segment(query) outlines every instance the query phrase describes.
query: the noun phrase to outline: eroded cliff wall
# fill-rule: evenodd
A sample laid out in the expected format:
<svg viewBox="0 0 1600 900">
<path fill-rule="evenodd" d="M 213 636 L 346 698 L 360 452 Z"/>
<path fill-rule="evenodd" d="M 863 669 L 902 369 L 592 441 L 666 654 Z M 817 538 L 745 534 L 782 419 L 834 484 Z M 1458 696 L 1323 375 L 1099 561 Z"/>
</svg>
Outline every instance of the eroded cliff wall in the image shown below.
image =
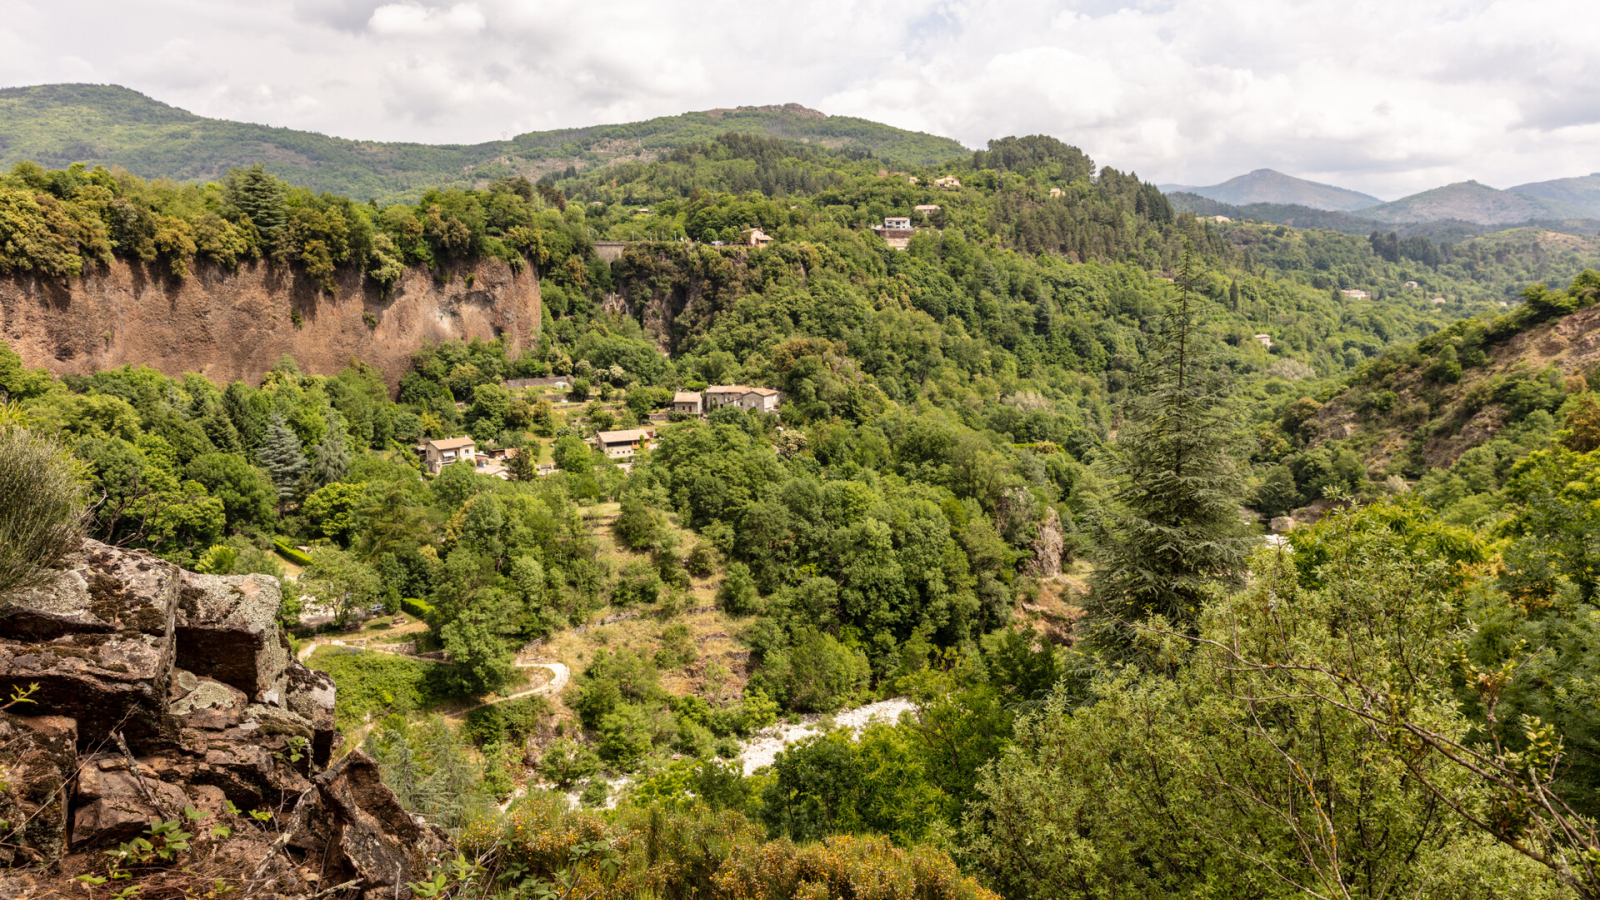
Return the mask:
<svg viewBox="0 0 1600 900">
<path fill-rule="evenodd" d="M 536 343 L 542 313 L 538 281 L 531 269 L 517 275 L 501 260 L 485 260 L 441 284 L 425 269 L 409 269 L 387 297 L 357 271 L 341 272 L 334 297 L 322 292 L 302 274 L 258 262 L 233 271 L 198 261 L 188 278 L 176 278 L 157 268 L 117 260 L 109 267 L 66 282 L 20 277 L 0 278 L 0 334 L 29 366 L 43 367 L 56 374 L 85 373 L 129 364 L 150 366 L 170 375 L 197 371 L 219 382 L 242 380 L 254 383 L 286 353 L 292 354 L 306 373 L 334 374 L 355 357 L 381 369 L 392 388 L 407 369 L 411 355 L 428 340 L 502 338 L 515 350 Z"/>
</svg>

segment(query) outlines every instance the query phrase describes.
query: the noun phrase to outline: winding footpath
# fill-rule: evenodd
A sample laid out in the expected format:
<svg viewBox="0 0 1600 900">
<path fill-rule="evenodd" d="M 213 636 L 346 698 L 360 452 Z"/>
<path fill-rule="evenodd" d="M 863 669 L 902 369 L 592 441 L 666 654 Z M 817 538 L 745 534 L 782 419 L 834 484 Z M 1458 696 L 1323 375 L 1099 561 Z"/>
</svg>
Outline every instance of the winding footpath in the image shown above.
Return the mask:
<svg viewBox="0 0 1600 900">
<path fill-rule="evenodd" d="M 569 666 L 558 662 L 523 661 L 519 658 L 513 661 L 513 667 L 521 669 L 545 669 L 551 673 L 551 679 L 544 684 L 505 696 L 481 702 L 465 708 L 442 714 L 445 719 L 458 722 L 477 709 L 534 696 L 559 693 L 569 684 L 571 675 Z M 329 637 L 307 641 L 295 655 L 304 664 L 320 646 L 337 647 L 356 652 L 374 652 L 432 664 L 443 664 L 442 660 L 401 652 L 398 647 L 383 645 L 371 645 L 365 637 L 347 641 L 342 638 Z M 360 748 L 372 727 L 370 722 L 361 726 L 354 739 L 343 752 L 348 753 Z"/>
</svg>

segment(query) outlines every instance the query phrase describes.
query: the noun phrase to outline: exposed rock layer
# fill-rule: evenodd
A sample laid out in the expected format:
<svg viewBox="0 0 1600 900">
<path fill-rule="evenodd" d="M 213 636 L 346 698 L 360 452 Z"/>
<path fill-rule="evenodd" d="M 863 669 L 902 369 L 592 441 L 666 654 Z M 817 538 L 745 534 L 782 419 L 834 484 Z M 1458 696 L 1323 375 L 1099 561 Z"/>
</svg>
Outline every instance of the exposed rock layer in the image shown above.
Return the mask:
<svg viewBox="0 0 1600 900">
<path fill-rule="evenodd" d="M 260 262 L 242 265 L 237 272 L 197 260 L 189 277 L 178 279 L 159 268 L 120 261 L 66 282 L 20 277 L 0 278 L 0 335 L 31 367 L 43 367 L 57 374 L 85 374 L 126 364 L 151 366 L 170 376 L 197 371 L 219 381 L 245 380 L 254 383 L 286 353 L 293 355 L 306 372 L 333 375 L 355 357 L 380 369 L 391 386 L 397 384 L 413 353 L 427 341 L 461 338 L 503 339 L 515 349 L 536 341 L 541 317 L 540 284 L 531 270 L 515 275 L 503 261 L 490 259 L 459 271 L 443 285 L 426 269 L 409 269 L 387 296 L 357 271 L 341 271 L 336 296 L 329 297 L 301 274 Z"/>
<path fill-rule="evenodd" d="M 66 856 L 132 839 L 157 821 L 187 822 L 195 816 L 239 819 L 236 810 L 271 811 L 283 834 L 268 847 L 268 833 L 254 834 L 256 857 L 269 856 L 263 874 L 280 896 L 310 895 L 318 884 L 354 882 L 367 895 L 405 898 L 427 861 L 444 846 L 442 835 L 408 815 L 378 777 L 377 765 L 359 752 L 326 769 L 337 746 L 332 680 L 294 660 L 275 619 L 281 597 L 278 580 L 262 576 L 216 576 L 192 574 L 142 551 L 126 551 L 89 541 L 50 585 L 0 596 L 0 703 L 15 690 L 31 690 L 30 701 L 0 715 L 0 865 L 50 870 Z"/>
</svg>

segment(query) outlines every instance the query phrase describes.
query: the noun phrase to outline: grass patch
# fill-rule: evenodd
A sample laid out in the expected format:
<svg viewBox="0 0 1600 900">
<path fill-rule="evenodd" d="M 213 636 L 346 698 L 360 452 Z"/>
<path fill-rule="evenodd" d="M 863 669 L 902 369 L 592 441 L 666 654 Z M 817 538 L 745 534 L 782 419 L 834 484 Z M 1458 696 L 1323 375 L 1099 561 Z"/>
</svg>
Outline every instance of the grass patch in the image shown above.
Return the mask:
<svg viewBox="0 0 1600 900">
<path fill-rule="evenodd" d="M 341 728 L 359 725 L 371 716 L 395 712 L 403 714 L 431 709 L 455 699 L 448 666 L 377 653 L 354 652 L 346 648 L 322 646 L 313 653 L 307 663 L 308 667 L 326 672 L 333 678 L 337 687 L 336 720 Z"/>
</svg>

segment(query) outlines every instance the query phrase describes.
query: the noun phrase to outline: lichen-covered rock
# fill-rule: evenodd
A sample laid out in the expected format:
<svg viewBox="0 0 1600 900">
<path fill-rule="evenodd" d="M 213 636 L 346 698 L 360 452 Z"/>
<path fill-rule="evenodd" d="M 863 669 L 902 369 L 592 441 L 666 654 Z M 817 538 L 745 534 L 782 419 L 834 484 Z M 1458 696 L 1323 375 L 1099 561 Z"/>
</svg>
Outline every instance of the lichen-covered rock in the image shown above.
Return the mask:
<svg viewBox="0 0 1600 900">
<path fill-rule="evenodd" d="M 281 602 L 281 589 L 277 579 L 266 575 L 223 576 L 183 572 L 177 616 L 177 666 L 231 685 L 258 700 L 280 679 L 290 662 L 290 654 L 276 621 Z"/>
<path fill-rule="evenodd" d="M 27 864 L 50 866 L 58 863 L 66 849 L 69 784 L 77 771 L 77 725 L 71 718 L 53 716 L 23 717 L 0 713 L 0 816 L 0 866 Z"/>
<path fill-rule="evenodd" d="M 338 762 L 316 779 L 316 790 L 297 807 L 293 820 L 291 844 L 323 862 L 322 880 L 361 878 L 364 897 L 370 900 L 407 900 L 414 895 L 405 883 L 419 880 L 431 859 L 444 849 L 448 840 L 440 830 L 411 816 L 401 805 L 391 789 L 382 783 L 376 762 L 358 750 Z"/>
<path fill-rule="evenodd" d="M 171 646 L 163 637 L 134 631 L 110 634 L 78 633 L 32 644 L 0 639 L 0 695 L 8 695 L 12 689 L 37 685 L 29 710 L 70 716 L 78 722 L 78 739 L 81 746 L 102 744 L 114 729 L 139 746 L 155 746 L 172 740 L 176 727 L 168 711 L 168 694 L 171 669 Z"/>
<path fill-rule="evenodd" d="M 170 645 L 177 605 L 181 569 L 142 550 L 126 551 L 87 539 L 81 552 L 69 558 L 67 566 L 55 581 L 42 587 L 12 592 L 0 599 L 0 637 L 29 641 L 49 640 L 68 634 L 104 634 L 133 631 L 159 637 Z"/>
<path fill-rule="evenodd" d="M 79 774 L 74 802 L 72 841 L 74 847 L 96 846 L 128 840 L 139 835 L 154 822 L 181 818 L 190 801 L 181 788 L 164 782 L 141 771 L 135 772 L 127 760 L 119 757 L 102 757 L 86 761 Z"/>
<path fill-rule="evenodd" d="M 311 723 L 313 757 L 318 767 L 326 766 L 342 740 L 335 723 L 336 688 L 331 676 L 324 672 L 308 669 L 297 664 L 288 669 L 282 682 L 282 702 L 285 707 Z"/>
</svg>

